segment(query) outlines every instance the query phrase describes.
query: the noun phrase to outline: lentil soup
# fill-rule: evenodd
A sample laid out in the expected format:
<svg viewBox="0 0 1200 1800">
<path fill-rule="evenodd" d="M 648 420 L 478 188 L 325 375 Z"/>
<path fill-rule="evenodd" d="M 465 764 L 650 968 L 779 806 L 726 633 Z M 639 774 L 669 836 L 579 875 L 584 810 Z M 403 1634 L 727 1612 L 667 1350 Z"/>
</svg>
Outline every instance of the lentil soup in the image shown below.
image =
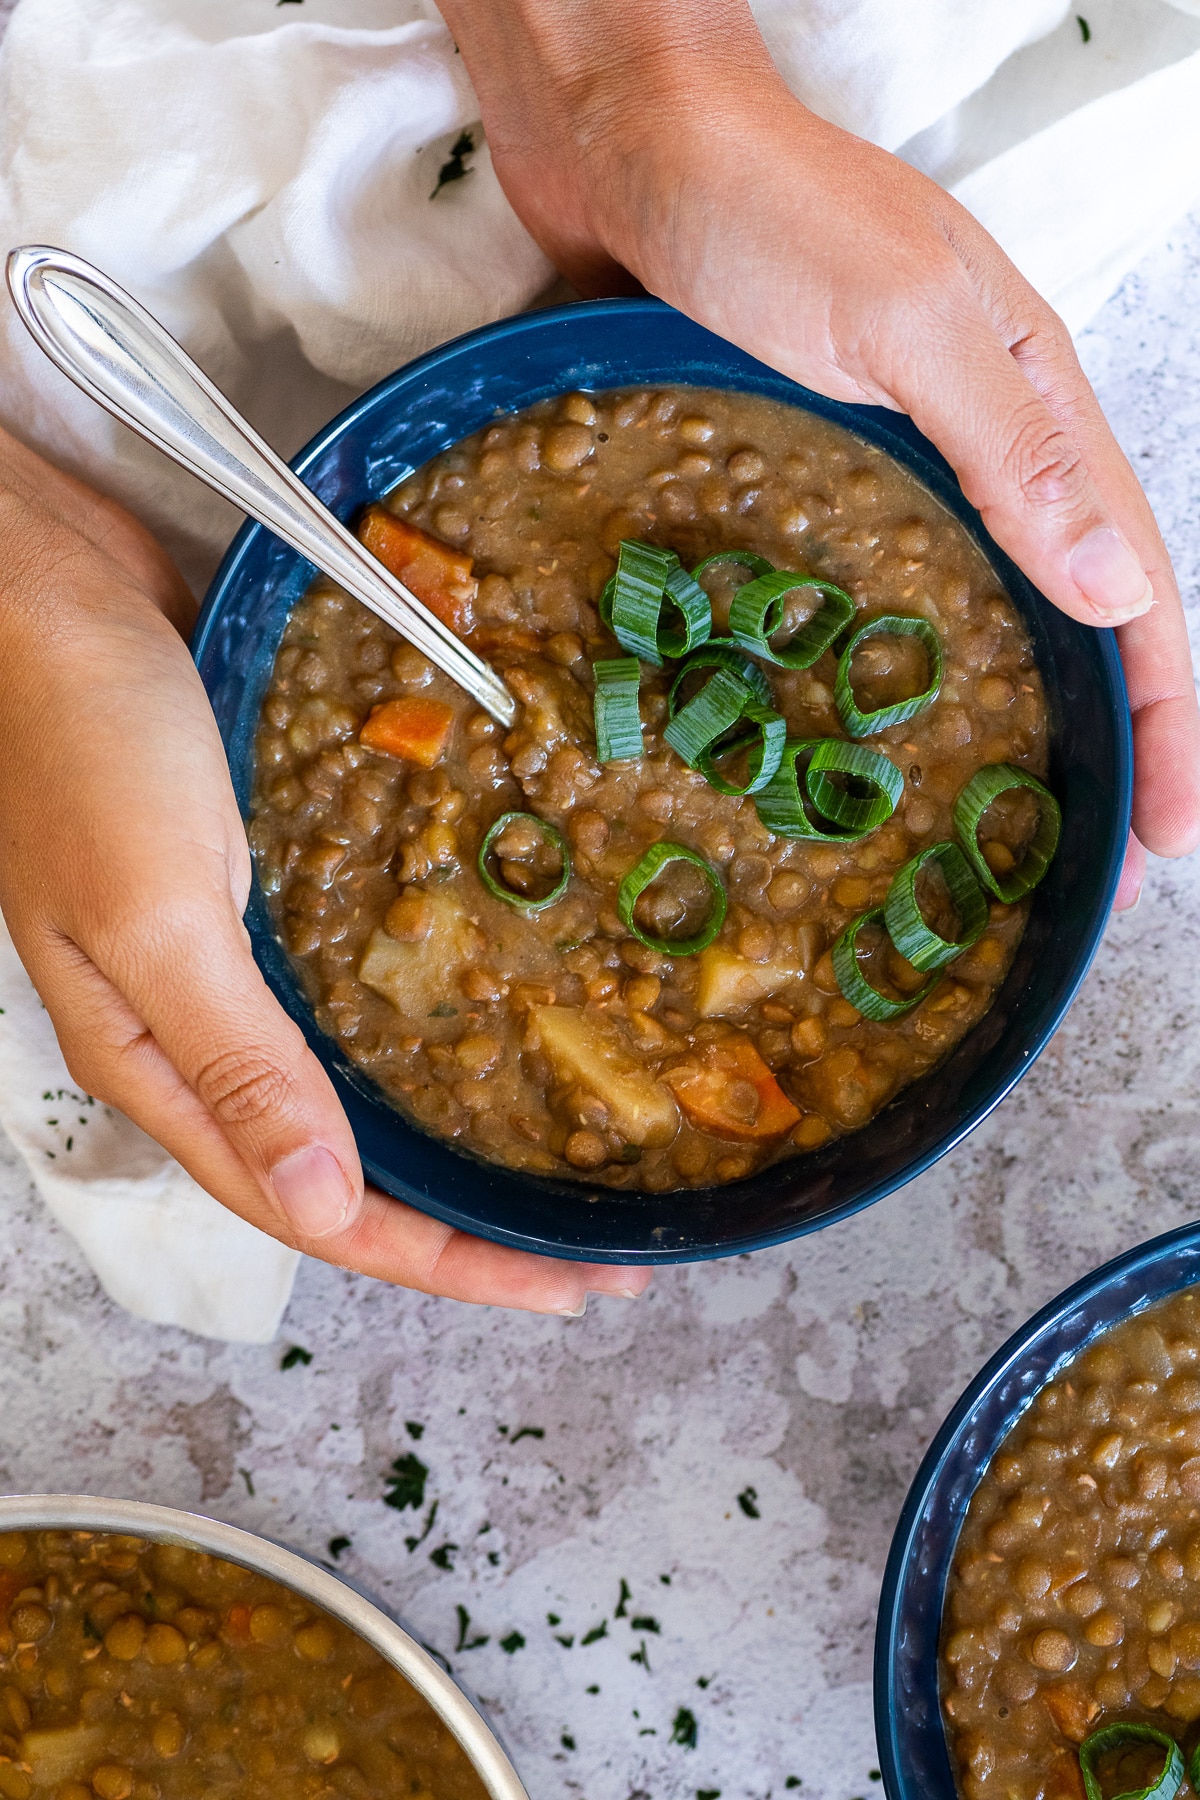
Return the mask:
<svg viewBox="0 0 1200 1800">
<path fill-rule="evenodd" d="M 1002 882 L 1032 868 L 1049 746 L 1046 703 L 1028 632 L 977 545 L 931 493 L 882 451 L 814 415 L 757 396 L 682 388 L 567 395 L 496 422 L 433 459 L 365 515 L 366 544 L 504 676 L 520 707 L 508 732 L 382 623 L 323 579 L 300 601 L 286 627 L 260 720 L 250 838 L 272 918 L 322 1026 L 413 1123 L 469 1152 L 515 1169 L 650 1192 L 726 1183 L 857 1128 L 960 1041 L 993 1003 L 1026 924 L 1027 901 L 999 899 Z M 658 566 L 658 593 L 698 601 L 719 650 L 655 654 L 654 625 L 621 629 L 626 563 L 631 593 L 641 568 Z M 666 734 L 724 681 L 762 744 L 717 739 L 685 760 Z M 880 913 L 904 871 L 948 971 L 901 956 Z M 1026 784 L 980 800 L 968 833 L 983 891 L 946 860 L 966 786 L 996 764 Z M 730 643 L 757 570 L 799 571 L 795 586 Z M 842 638 L 799 667 L 777 660 L 823 620 L 841 605 Z M 759 751 L 778 766 L 769 788 L 752 788 Z M 834 828 L 858 801 L 870 826 Z M 696 585 L 684 571 L 730 550 Z M 823 818 L 808 804 L 824 780 Z"/>
<path fill-rule="evenodd" d="M 1200 1290 L 1191 1287 L 1105 1332 L 1042 1389 L 997 1453 L 975 1492 L 959 1538 L 947 1590 L 942 1636 L 943 1708 L 963 1795 L 975 1800 L 1085 1800 L 1080 1751 L 1107 1795 L 1153 1785 L 1172 1743 L 1194 1756 L 1200 1736 Z M 1162 1798 L 1172 1800 L 1183 1777 L 1182 1759 Z"/>
<path fill-rule="evenodd" d="M 0 1532 L 0 1797 L 9 1800 L 213 1800 L 487 1800 L 484 1786 L 455 1739 L 422 1696 L 366 1642 L 288 1588 L 252 1571 L 190 1548 L 80 1531 Z"/>
</svg>

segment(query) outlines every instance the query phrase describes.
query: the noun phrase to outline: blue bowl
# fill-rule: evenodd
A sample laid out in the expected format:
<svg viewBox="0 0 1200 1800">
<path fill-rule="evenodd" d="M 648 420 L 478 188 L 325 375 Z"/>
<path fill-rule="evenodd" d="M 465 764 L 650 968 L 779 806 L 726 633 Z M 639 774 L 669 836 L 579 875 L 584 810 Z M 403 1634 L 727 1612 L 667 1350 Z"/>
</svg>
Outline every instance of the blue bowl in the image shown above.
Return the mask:
<svg viewBox="0 0 1200 1800">
<path fill-rule="evenodd" d="M 256 884 L 245 919 L 263 975 L 328 1071 L 352 1124 L 367 1177 L 389 1193 L 468 1232 L 537 1252 L 600 1261 L 658 1263 L 728 1255 L 784 1241 L 848 1216 L 908 1181 L 951 1149 L 1010 1091 L 1056 1030 L 1091 963 L 1111 905 L 1129 827 L 1131 752 L 1127 699 L 1113 637 L 1081 627 L 1048 605 L 990 539 L 945 461 L 907 418 L 885 410 L 841 404 L 807 391 L 657 301 L 639 299 L 594 302 L 523 315 L 467 335 L 415 362 L 371 390 L 314 439 L 292 465 L 335 514 L 346 521 L 439 452 L 504 413 L 567 390 L 679 383 L 753 392 L 806 409 L 878 445 L 914 472 L 959 518 L 984 549 L 1026 622 L 1043 672 L 1052 721 L 1051 781 L 1064 809 L 1064 828 L 1057 857 L 1035 896 L 1028 930 L 992 1010 L 946 1062 L 909 1088 L 861 1131 L 726 1187 L 649 1196 L 515 1174 L 483 1163 L 411 1127 L 314 1021 L 299 982 L 272 928 L 263 895 Z M 225 743 L 239 804 L 249 812 L 256 720 L 288 614 L 314 577 L 313 567 L 256 524 L 237 535 L 211 587 L 195 636 L 194 651 Z"/>
<path fill-rule="evenodd" d="M 1200 1226 L 1192 1224 L 1159 1237 L 1100 1267 L 1050 1302 L 1004 1344 L 965 1391 L 936 1436 L 910 1488 L 892 1542 L 882 1587 L 875 1648 L 875 1715 L 880 1767 L 888 1800 L 959 1800 L 940 1708 L 938 1646 L 946 1584 L 960 1528 L 977 1485 L 1008 1432 L 1038 1391 L 1091 1340 L 1108 1328 L 1181 1289 L 1200 1282 Z"/>
</svg>

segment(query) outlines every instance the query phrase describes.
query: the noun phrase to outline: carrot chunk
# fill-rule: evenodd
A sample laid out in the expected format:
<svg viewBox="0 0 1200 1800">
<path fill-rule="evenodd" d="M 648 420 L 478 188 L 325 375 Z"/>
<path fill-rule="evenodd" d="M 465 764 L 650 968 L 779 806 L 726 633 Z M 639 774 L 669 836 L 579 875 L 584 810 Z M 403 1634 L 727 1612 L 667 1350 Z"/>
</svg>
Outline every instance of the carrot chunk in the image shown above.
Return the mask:
<svg viewBox="0 0 1200 1800">
<path fill-rule="evenodd" d="M 359 735 L 359 741 L 366 748 L 415 763 L 427 769 L 433 768 L 443 755 L 455 716 L 452 706 L 434 699 L 416 695 L 393 699 L 373 708 Z"/>
<path fill-rule="evenodd" d="M 473 605 L 479 584 L 473 575 L 473 560 L 376 504 L 368 508 L 358 529 L 361 542 L 385 567 L 409 588 L 416 597 L 456 633 L 464 636 L 473 626 Z"/>
<path fill-rule="evenodd" d="M 662 1079 L 669 1085 L 688 1120 L 700 1130 L 720 1138 L 745 1141 L 762 1140 L 781 1135 L 797 1123 L 801 1115 L 782 1089 L 750 1040 L 742 1034 L 732 1034 L 705 1048 L 705 1061 L 689 1061 L 663 1073 Z"/>
<path fill-rule="evenodd" d="M 249 1643 L 251 1636 L 250 1626 L 251 1608 L 244 1604 L 235 1604 L 229 1608 L 221 1629 L 221 1635 L 228 1642 L 240 1644 Z"/>
</svg>

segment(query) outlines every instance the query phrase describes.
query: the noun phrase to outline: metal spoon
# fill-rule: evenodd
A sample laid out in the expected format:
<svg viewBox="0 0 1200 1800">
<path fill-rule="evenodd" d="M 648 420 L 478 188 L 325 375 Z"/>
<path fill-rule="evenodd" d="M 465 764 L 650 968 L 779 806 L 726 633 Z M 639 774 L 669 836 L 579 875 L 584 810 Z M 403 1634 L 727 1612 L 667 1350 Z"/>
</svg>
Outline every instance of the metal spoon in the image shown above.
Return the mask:
<svg viewBox="0 0 1200 1800">
<path fill-rule="evenodd" d="M 56 366 L 103 407 L 262 524 L 400 633 L 502 723 L 513 724 L 515 703 L 499 677 L 366 550 L 268 446 L 157 321 L 115 283 L 83 259 L 52 247 L 32 245 L 14 249 L 7 258 L 7 279 L 16 309 L 36 342 Z"/>
</svg>

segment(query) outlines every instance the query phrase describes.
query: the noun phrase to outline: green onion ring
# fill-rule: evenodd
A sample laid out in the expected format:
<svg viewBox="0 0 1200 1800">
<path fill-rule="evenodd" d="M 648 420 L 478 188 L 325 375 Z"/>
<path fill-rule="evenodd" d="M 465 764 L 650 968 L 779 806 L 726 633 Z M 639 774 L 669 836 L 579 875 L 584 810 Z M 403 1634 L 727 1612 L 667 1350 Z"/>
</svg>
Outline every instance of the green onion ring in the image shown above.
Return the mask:
<svg viewBox="0 0 1200 1800">
<path fill-rule="evenodd" d="M 884 615 L 868 622 L 854 634 L 839 657 L 834 690 L 835 703 L 847 731 L 854 739 L 870 735 L 914 717 L 936 699 L 943 679 L 943 661 L 940 640 L 934 627 L 924 618 L 900 615 Z M 865 641 L 876 636 L 916 637 L 923 643 L 929 659 L 931 681 L 923 692 L 901 702 L 864 713 L 856 705 L 851 684 L 851 666 L 856 651 Z"/>
<path fill-rule="evenodd" d="M 636 865 L 624 877 L 618 893 L 617 910 L 620 920 L 637 940 L 648 948 L 672 957 L 693 955 L 706 948 L 717 937 L 726 916 L 727 902 L 725 888 L 716 870 L 693 850 L 670 841 L 661 841 L 650 847 Z M 634 907 L 641 894 L 670 863 L 685 860 L 701 870 L 712 893 L 713 907 L 709 918 L 701 930 L 689 938 L 677 940 L 658 938 L 643 931 L 634 918 Z"/>
<path fill-rule="evenodd" d="M 760 577 L 774 572 L 774 566 L 766 559 L 750 551 L 740 550 L 723 550 L 710 555 L 694 566 L 692 573 L 693 579 L 698 581 L 701 574 L 710 568 L 723 565 L 733 565 L 747 568 L 753 577 Z"/>
<path fill-rule="evenodd" d="M 1157 1780 L 1148 1786 L 1116 1796 L 1114 1800 L 1175 1800 L 1184 1780 L 1184 1761 L 1179 1746 L 1169 1734 L 1151 1725 L 1131 1721 L 1113 1723 L 1094 1732 L 1079 1745 L 1078 1756 L 1087 1800 L 1102 1800 L 1102 1789 L 1094 1767 L 1096 1760 L 1111 1750 L 1138 1743 L 1153 1743 L 1167 1752 L 1163 1769 Z"/>
<path fill-rule="evenodd" d="M 675 553 L 635 540 L 620 541 L 617 570 L 602 590 L 598 609 L 603 623 L 611 629 L 624 649 L 655 666 L 661 666 L 664 657 L 678 657 L 706 641 L 711 631 L 711 604 L 703 589 L 683 570 Z M 660 620 L 665 600 L 675 607 L 683 623 L 680 628 L 664 626 Z"/>
<path fill-rule="evenodd" d="M 882 825 L 894 812 L 904 788 L 903 774 L 889 758 L 862 745 L 835 739 L 825 739 L 818 745 L 809 764 L 806 780 L 808 795 L 819 813 L 858 837 Z M 857 795 L 837 786 L 831 779 L 832 774 L 839 774 L 875 790 L 865 796 Z"/>
<path fill-rule="evenodd" d="M 815 824 L 808 809 L 807 760 L 804 767 L 805 786 L 801 786 L 796 764 L 801 756 L 810 757 L 825 740 L 815 739 L 806 740 L 792 739 L 785 743 L 779 767 L 769 783 L 755 794 L 755 804 L 760 820 L 767 830 L 779 836 L 823 842 L 846 843 L 854 841 L 864 833 L 854 830 L 840 830 L 826 823 Z"/>
<path fill-rule="evenodd" d="M 827 649 L 855 615 L 855 603 L 849 595 L 832 583 L 817 577 L 773 570 L 743 585 L 732 599 L 729 615 L 729 631 L 733 639 L 755 655 L 776 665 L 799 670 L 810 668 Z M 770 636 L 781 627 L 784 597 L 790 592 L 805 587 L 815 589 L 825 597 L 822 606 L 796 631 L 786 646 L 778 651 L 770 644 Z"/>
<path fill-rule="evenodd" d="M 594 702 L 594 719 L 598 761 L 602 763 L 641 757 L 644 750 L 638 700 L 641 665 L 635 656 L 595 661 L 592 666 L 595 681 Z"/>
<path fill-rule="evenodd" d="M 477 866 L 481 880 L 489 893 L 527 915 L 539 913 L 561 899 L 566 891 L 571 873 L 569 851 L 561 833 L 551 823 L 532 813 L 513 811 L 500 815 L 485 834 L 478 853 Z M 506 826 L 517 820 L 532 820 L 552 846 L 558 849 L 562 860 L 561 874 L 551 891 L 543 897 L 531 900 L 515 893 L 498 882 L 487 867 L 487 858 L 495 841 Z"/>
<path fill-rule="evenodd" d="M 668 718 L 673 719 L 680 708 L 679 698 L 683 683 L 692 672 L 707 667 L 721 667 L 729 669 L 740 676 L 752 690 L 756 701 L 763 706 L 770 706 L 772 699 L 771 689 L 766 677 L 757 663 L 753 661 L 730 639 L 710 639 L 703 647 L 691 653 L 686 663 L 678 670 L 668 694 Z"/>
<path fill-rule="evenodd" d="M 690 767 L 697 767 L 700 755 L 735 725 L 754 698 L 750 684 L 735 672 L 725 667 L 718 667 L 710 679 L 664 728 L 663 737 Z"/>
<path fill-rule="evenodd" d="M 843 996 L 863 1017 L 878 1022 L 895 1019 L 910 1012 L 925 999 L 940 980 L 940 972 L 935 973 L 916 994 L 903 1001 L 893 1001 L 882 994 L 867 981 L 858 963 L 857 944 L 859 933 L 868 924 L 877 924 L 886 931 L 884 907 L 877 907 L 861 915 L 848 926 L 834 945 L 831 954 L 833 970 Z"/>
<path fill-rule="evenodd" d="M 967 783 L 953 805 L 952 818 L 968 860 L 985 889 L 1008 905 L 1025 896 L 1041 881 L 1055 853 L 1060 835 L 1062 815 L 1057 800 L 1044 784 L 1027 771 L 1015 766 L 1002 763 L 983 766 Z M 978 825 L 990 805 L 1001 793 L 1023 787 L 1038 796 L 1041 804 L 1038 828 L 1019 866 L 1004 880 L 991 870 L 978 844 Z"/>
<path fill-rule="evenodd" d="M 673 659 L 685 657 L 708 641 L 712 628 L 711 602 L 704 590 L 682 566 L 676 563 L 669 572 L 665 583 L 664 600 L 674 606 L 683 622 L 680 628 L 659 624 L 656 641 L 661 657 Z"/>
<path fill-rule="evenodd" d="M 717 791 L 728 796 L 742 796 L 756 793 L 770 782 L 779 767 L 787 734 L 786 720 L 774 710 L 751 703 L 745 706 L 739 724 L 748 723 L 750 728 L 727 742 L 711 744 L 700 753 L 695 765 Z M 733 784 L 720 775 L 715 766 L 716 759 L 730 758 L 744 750 L 748 751 L 748 779 L 744 785 Z"/>
<path fill-rule="evenodd" d="M 887 930 L 896 949 L 916 968 L 926 972 L 944 966 L 976 942 L 988 923 L 988 903 L 959 847 L 949 840 L 926 848 L 902 867 L 893 878 L 884 906 Z M 916 896 L 916 882 L 924 866 L 935 860 L 942 870 L 950 898 L 960 922 L 960 937 L 956 940 L 943 939 L 926 923 Z"/>
</svg>

